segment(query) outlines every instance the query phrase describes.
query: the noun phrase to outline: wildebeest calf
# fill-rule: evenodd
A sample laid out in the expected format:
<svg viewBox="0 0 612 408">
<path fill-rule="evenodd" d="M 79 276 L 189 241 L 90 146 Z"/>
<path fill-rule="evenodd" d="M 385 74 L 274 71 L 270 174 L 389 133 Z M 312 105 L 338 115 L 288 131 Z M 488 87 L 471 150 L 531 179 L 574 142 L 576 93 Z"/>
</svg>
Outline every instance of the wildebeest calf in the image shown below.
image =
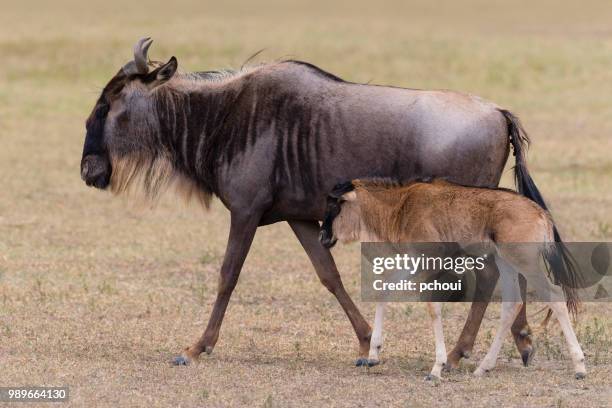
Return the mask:
<svg viewBox="0 0 612 408">
<path fill-rule="evenodd" d="M 500 324 L 490 349 L 474 374 L 480 376 L 494 367 L 504 338 L 521 307 L 518 278 L 520 273 L 542 298 L 546 296 L 550 308 L 558 320 L 566 339 L 574 366 L 576 378 L 581 379 L 586 375 L 584 356 L 570 322 L 568 307 L 575 312 L 577 301 L 575 290 L 578 278 L 571 256 L 564 245 L 548 212 L 532 201 L 509 190 L 468 187 L 450 183 L 442 179 L 419 180 L 401 184 L 387 179 L 362 179 L 337 185 L 328 198 L 326 214 L 320 237 L 322 244 L 329 248 L 338 240 L 345 242 L 352 241 L 405 243 L 434 242 L 485 243 L 496 249 L 495 259 L 499 266 L 502 286 L 502 307 Z M 436 361 L 428 379 L 439 377 L 447 359 L 442 328 L 440 303 L 429 303 L 436 343 Z M 384 303 L 377 303 L 374 328 L 370 346 L 369 365 L 377 364 L 382 343 L 382 326 Z M 537 267 L 541 256 L 545 260 L 557 285 L 550 281 L 544 271 Z M 534 243 L 525 250 L 509 243 Z"/>
</svg>

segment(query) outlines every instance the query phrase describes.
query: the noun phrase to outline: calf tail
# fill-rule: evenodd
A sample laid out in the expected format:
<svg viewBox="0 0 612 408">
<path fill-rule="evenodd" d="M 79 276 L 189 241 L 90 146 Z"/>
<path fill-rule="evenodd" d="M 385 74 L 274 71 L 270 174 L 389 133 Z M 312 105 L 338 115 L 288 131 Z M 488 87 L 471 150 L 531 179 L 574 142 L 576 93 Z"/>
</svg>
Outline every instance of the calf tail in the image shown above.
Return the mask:
<svg viewBox="0 0 612 408">
<path fill-rule="evenodd" d="M 566 300 L 568 309 L 575 319 L 580 301 L 578 295 L 577 290 L 581 285 L 581 280 L 578 266 L 574 258 L 563 241 L 561 239 L 556 227 L 553 223 L 554 244 L 545 249 L 543 256 L 554 284 L 562 287 Z M 545 319 L 543 325 L 547 322 L 552 312 L 549 310 Z"/>
</svg>

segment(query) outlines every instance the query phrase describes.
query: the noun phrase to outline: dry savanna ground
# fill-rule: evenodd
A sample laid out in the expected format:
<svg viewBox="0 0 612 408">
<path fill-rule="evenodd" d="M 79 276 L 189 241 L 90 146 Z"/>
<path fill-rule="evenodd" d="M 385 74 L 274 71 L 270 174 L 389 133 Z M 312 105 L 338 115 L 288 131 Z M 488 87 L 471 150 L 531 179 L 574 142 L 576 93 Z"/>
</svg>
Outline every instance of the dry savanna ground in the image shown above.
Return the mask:
<svg viewBox="0 0 612 408">
<path fill-rule="evenodd" d="M 85 120 L 102 86 L 130 56 L 133 42 L 146 34 L 155 38 L 151 56 L 163 60 L 175 54 L 184 69 L 200 70 L 239 66 L 252 53 L 266 47 L 258 61 L 288 56 L 310 61 L 349 80 L 411 87 L 460 89 L 491 99 L 519 114 L 534 140 L 529 158 L 532 173 L 550 203 L 565 236 L 570 240 L 612 240 L 612 111 L 612 5 L 608 0 L 560 1 L 365 2 L 333 3 L 318 1 L 299 4 L 248 2 L 133 2 L 109 0 L 87 5 L 80 2 L 3 2 L 0 18 L 0 385 L 69 385 L 72 406 L 448 406 L 603 407 L 612 405 L 611 304 L 586 304 L 576 326 L 591 371 L 585 381 L 574 380 L 557 325 L 535 333 L 538 351 L 531 367 L 524 369 L 509 339 L 504 346 L 497 370 L 479 380 L 469 374 L 492 340 L 500 309 L 495 305 L 488 311 L 471 360 L 433 385 L 422 381 L 434 358 L 432 336 L 423 304 L 393 304 L 388 319 L 383 365 L 367 370 L 352 367 L 357 348 L 351 327 L 333 297 L 324 289 L 285 223 L 260 229 L 232 300 L 214 353 L 189 367 L 170 367 L 169 358 L 199 337 L 210 313 L 228 229 L 228 213 L 217 201 L 209 214 L 168 197 L 152 211 L 133 208 L 111 195 L 86 188 L 78 176 Z M 334 249 L 344 281 L 354 299 L 359 299 L 358 246 Z M 448 305 L 444 310 L 447 345 L 454 344 L 465 317 L 468 305 Z M 362 311 L 371 321 L 374 305 L 358 302 Z M 542 315 L 529 317 L 535 328 Z M 531 304 L 530 316 L 541 308 Z M 508 172 L 503 184 L 511 185 Z"/>
</svg>

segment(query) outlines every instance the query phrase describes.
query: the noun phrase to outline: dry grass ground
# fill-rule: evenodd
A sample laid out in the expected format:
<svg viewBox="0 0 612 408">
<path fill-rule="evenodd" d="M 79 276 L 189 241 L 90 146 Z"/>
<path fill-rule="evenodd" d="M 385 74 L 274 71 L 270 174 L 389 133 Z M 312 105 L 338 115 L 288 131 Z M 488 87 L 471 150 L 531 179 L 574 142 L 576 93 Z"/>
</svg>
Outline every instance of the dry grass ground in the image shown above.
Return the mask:
<svg viewBox="0 0 612 408">
<path fill-rule="evenodd" d="M 432 338 L 423 304 L 395 304 L 389 313 L 384 365 L 369 370 L 352 367 L 357 345 L 348 322 L 332 296 L 321 285 L 286 224 L 260 229 L 230 306 L 216 350 L 198 365 L 175 368 L 168 365 L 169 358 L 200 335 L 210 312 L 228 229 L 228 213 L 217 202 L 209 214 L 165 199 L 154 212 L 131 210 L 121 200 L 83 186 L 78 171 L 86 118 L 103 84 L 129 58 L 133 41 L 146 34 L 155 39 L 151 55 L 160 59 L 175 55 L 184 69 L 209 69 L 239 66 L 253 51 L 266 47 L 261 60 L 289 55 L 312 62 L 347 79 L 405 86 L 461 89 L 492 99 L 520 114 L 534 141 L 529 160 L 534 174 L 568 240 L 612 240 L 612 114 L 612 6 L 609 1 L 586 0 L 579 2 L 532 1 L 406 2 L 308 3 L 292 6 L 280 1 L 265 5 L 258 2 L 204 4 L 198 1 L 149 2 L 145 5 L 112 0 L 86 6 L 79 2 L 22 2 L 1 5 L 0 24 L 0 385 L 70 385 L 73 406 L 450 406 L 603 407 L 612 405 L 611 304 L 587 304 L 577 326 L 591 372 L 585 381 L 574 381 L 557 326 L 547 335 L 537 331 L 538 352 L 531 367 L 524 368 L 508 339 L 496 370 L 488 378 L 474 379 L 469 373 L 491 342 L 500 309 L 493 305 L 483 325 L 472 360 L 437 384 L 422 382 L 434 358 Z M 359 296 L 358 247 L 335 249 L 344 281 L 356 300 Z M 454 344 L 466 314 L 467 304 L 445 307 L 447 344 Z M 360 303 L 361 310 L 371 319 L 374 305 Z M 542 315 L 530 318 L 535 327 Z"/>
</svg>

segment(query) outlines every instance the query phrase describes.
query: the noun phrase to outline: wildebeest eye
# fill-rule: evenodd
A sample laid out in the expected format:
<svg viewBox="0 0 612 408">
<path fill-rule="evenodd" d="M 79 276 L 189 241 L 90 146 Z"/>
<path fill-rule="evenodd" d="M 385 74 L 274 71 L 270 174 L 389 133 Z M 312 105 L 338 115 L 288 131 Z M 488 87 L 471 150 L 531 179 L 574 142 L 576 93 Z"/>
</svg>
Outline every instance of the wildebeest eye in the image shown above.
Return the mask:
<svg viewBox="0 0 612 408">
<path fill-rule="evenodd" d="M 128 121 L 128 114 L 127 110 L 122 110 L 116 114 L 116 118 L 117 122 L 122 123 L 124 123 Z"/>
</svg>

